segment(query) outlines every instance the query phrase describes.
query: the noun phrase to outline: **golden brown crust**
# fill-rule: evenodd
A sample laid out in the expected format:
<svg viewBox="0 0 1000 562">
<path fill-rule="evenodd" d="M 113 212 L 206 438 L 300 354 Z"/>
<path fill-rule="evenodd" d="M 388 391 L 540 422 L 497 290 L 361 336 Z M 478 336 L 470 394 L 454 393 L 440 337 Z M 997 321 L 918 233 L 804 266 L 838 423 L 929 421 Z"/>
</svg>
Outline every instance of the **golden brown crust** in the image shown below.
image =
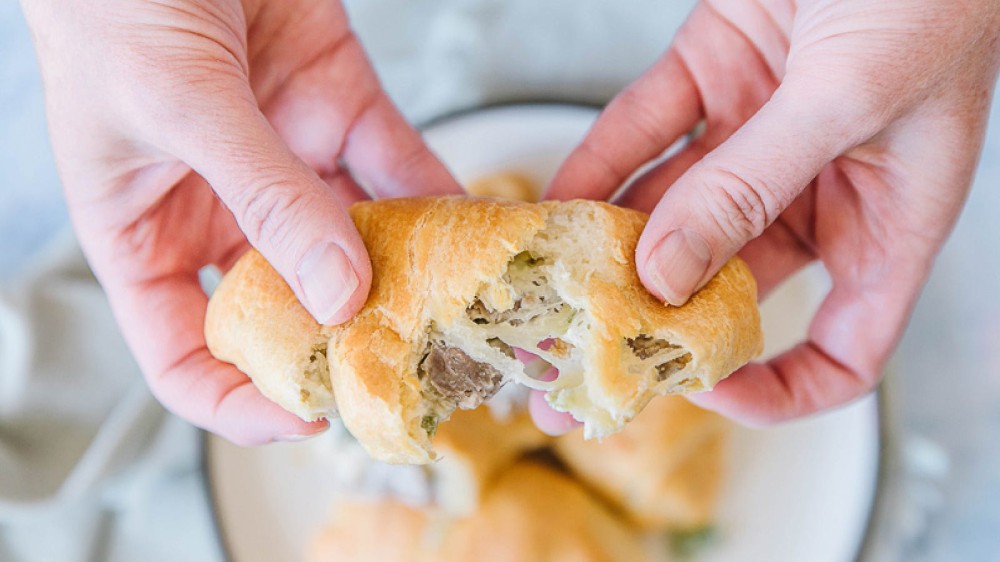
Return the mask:
<svg viewBox="0 0 1000 562">
<path fill-rule="evenodd" d="M 386 500 L 375 502 L 343 502 L 336 506 L 333 520 L 312 541 L 307 548 L 305 559 L 310 562 L 420 562 L 427 560 L 421 550 L 430 516 L 422 510 L 399 502 Z"/>
<path fill-rule="evenodd" d="M 314 562 L 350 561 L 355 562 L 506 562 L 510 561 L 537 562 L 643 562 L 649 560 L 635 531 L 572 480 L 550 468 L 531 462 L 520 462 L 505 472 L 487 493 L 481 506 L 469 516 L 451 519 L 429 510 L 411 507 L 391 500 L 376 502 L 345 502 L 337 505 L 335 518 L 313 541 L 308 550 L 307 560 Z"/>
<path fill-rule="evenodd" d="M 428 436 L 421 428 L 417 368 L 425 350 L 430 323 L 447 324 L 464 315 L 483 282 L 501 276 L 511 258 L 518 253 L 544 224 L 545 210 L 531 204 L 460 197 L 385 200 L 355 204 L 350 211 L 368 250 L 373 266 L 373 281 L 367 304 L 355 318 L 336 328 L 329 328 L 331 379 L 344 424 L 372 456 L 388 463 L 426 463 L 435 458 Z"/>
<path fill-rule="evenodd" d="M 340 326 L 318 328 L 285 284 L 260 256 L 252 251 L 227 276 L 211 300 L 205 333 L 213 353 L 247 371 L 268 398 L 307 419 L 319 417 L 323 406 L 331 409 L 336 395 L 345 425 L 373 457 L 388 462 L 425 463 L 436 458 L 421 419 L 427 408 L 416 371 L 427 349 L 429 332 L 469 322 L 465 312 L 480 291 L 494 291 L 512 258 L 524 250 L 554 259 L 568 273 L 555 287 L 585 313 L 589 328 L 584 337 L 581 383 L 548 392 L 549 403 L 585 422 L 588 435 L 607 435 L 619 430 L 655 395 L 705 390 L 759 353 L 762 345 L 754 281 L 745 264 L 735 258 L 682 308 L 662 305 L 643 288 L 635 272 L 634 249 L 647 217 L 642 213 L 591 201 L 528 203 L 466 197 L 434 197 L 363 202 L 351 207 L 351 213 L 372 260 L 373 277 L 369 299 L 356 317 Z M 692 357 L 684 369 L 661 380 L 625 369 L 626 340 L 642 334 L 665 339 L 686 349 Z M 302 389 L 312 379 L 299 375 L 313 348 L 328 337 L 331 395 L 307 408 L 302 405 Z M 312 380 L 309 395 L 320 394 L 325 382 Z"/>
<path fill-rule="evenodd" d="M 761 352 L 763 347 L 755 281 L 746 264 L 737 257 L 732 258 L 712 280 L 682 307 L 674 307 L 660 302 L 645 289 L 638 276 L 634 259 L 635 248 L 648 217 L 640 212 L 607 204 L 579 200 L 562 203 L 546 202 L 551 222 L 559 221 L 575 226 L 556 239 L 564 248 L 570 238 L 579 238 L 580 253 L 588 253 L 588 261 L 571 264 L 573 290 L 583 296 L 590 313 L 592 340 L 585 346 L 586 362 L 591 368 L 586 372 L 583 385 L 550 393 L 547 398 L 556 409 L 571 412 L 585 423 L 588 436 L 604 436 L 619 430 L 656 395 L 677 394 L 707 390 Z M 682 371 L 659 383 L 625 371 L 622 356 L 631 353 L 622 343 L 641 334 L 666 340 L 689 351 L 692 358 Z"/>
<path fill-rule="evenodd" d="M 720 489 L 728 422 L 719 415 L 696 407 L 683 398 L 667 396 L 654 400 L 623 431 L 602 440 L 584 440 L 580 430 L 555 439 L 555 452 L 577 477 L 618 507 L 643 529 L 655 531 L 698 528 L 710 523 Z"/>
<path fill-rule="evenodd" d="M 306 376 L 313 350 L 326 346 L 326 338 L 321 334 L 319 325 L 301 305 L 285 281 L 256 250 L 250 250 L 236 263 L 219 284 L 209 302 L 206 318 L 205 335 L 209 350 L 218 359 L 232 363 L 251 378 L 262 394 L 289 411 L 309 421 L 328 416 L 336 407 L 329 381 Z"/>
<path fill-rule="evenodd" d="M 485 197 L 493 197 L 532 202 L 538 201 L 541 190 L 539 184 L 523 174 L 516 172 L 505 172 L 479 178 L 469 183 L 466 190 L 470 195 Z"/>
<path fill-rule="evenodd" d="M 449 513 L 468 514 L 477 506 L 484 490 L 519 458 L 528 452 L 546 446 L 553 439 L 538 430 L 527 412 L 517 412 L 505 420 L 496 420 L 488 407 L 473 410 L 457 411 L 446 424 L 441 425 L 433 440 L 434 447 L 442 457 L 433 467 L 438 485 L 437 502 Z"/>
<path fill-rule="evenodd" d="M 474 515 L 457 521 L 447 533 L 436 559 L 441 562 L 494 561 L 557 562 L 608 562 L 625 560 L 639 562 L 648 560 L 636 533 L 619 520 L 617 516 L 593 498 L 581 487 L 567 477 L 547 467 L 531 462 L 521 462 L 503 474 Z"/>
</svg>

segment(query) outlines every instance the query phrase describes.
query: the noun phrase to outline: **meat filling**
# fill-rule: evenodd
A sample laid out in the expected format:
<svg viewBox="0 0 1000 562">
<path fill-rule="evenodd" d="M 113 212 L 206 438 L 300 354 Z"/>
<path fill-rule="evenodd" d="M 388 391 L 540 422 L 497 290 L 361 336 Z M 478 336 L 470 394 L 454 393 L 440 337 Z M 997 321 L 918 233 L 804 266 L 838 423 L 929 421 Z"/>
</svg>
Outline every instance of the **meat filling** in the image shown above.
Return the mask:
<svg viewBox="0 0 1000 562">
<path fill-rule="evenodd" d="M 626 338 L 625 343 L 635 357 L 642 361 L 651 359 L 655 362 L 656 380 L 661 381 L 667 380 L 671 376 L 680 371 L 691 361 L 691 354 L 683 352 L 682 348 L 665 340 L 652 337 L 641 333 L 635 338 Z"/>
<path fill-rule="evenodd" d="M 657 381 L 664 381 L 672 375 L 678 372 L 686 366 L 691 361 L 691 354 L 684 354 L 684 355 L 656 366 L 657 376 Z"/>
<path fill-rule="evenodd" d="M 679 349 L 679 346 L 670 343 L 661 339 L 656 339 L 647 335 L 640 335 L 634 339 L 630 338 L 627 339 L 627 344 L 638 358 L 644 360 L 649 358 L 664 350 L 673 349 Z"/>
<path fill-rule="evenodd" d="M 434 343 L 420 366 L 429 385 L 444 399 L 462 409 L 473 409 L 494 395 L 504 385 L 503 375 L 491 365 L 475 361 L 460 349 L 446 346 L 440 343 Z"/>
</svg>

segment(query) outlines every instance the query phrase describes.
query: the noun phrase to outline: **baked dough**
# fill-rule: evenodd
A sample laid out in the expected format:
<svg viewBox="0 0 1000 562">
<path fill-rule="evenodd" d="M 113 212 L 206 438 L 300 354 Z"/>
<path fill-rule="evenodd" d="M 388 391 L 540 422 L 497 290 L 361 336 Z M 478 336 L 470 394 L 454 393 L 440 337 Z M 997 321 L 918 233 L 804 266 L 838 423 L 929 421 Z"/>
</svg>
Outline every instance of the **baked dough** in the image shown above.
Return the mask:
<svg viewBox="0 0 1000 562">
<path fill-rule="evenodd" d="M 485 197 L 492 197 L 534 202 L 538 201 L 541 190 L 538 184 L 527 176 L 517 172 L 504 172 L 486 176 L 475 180 L 469 183 L 465 190 L 471 195 Z"/>
<path fill-rule="evenodd" d="M 423 550 L 432 516 L 428 511 L 394 500 L 376 501 L 343 501 L 335 505 L 333 518 L 312 540 L 305 550 L 305 561 L 313 562 L 433 562 L 428 552 Z"/>
<path fill-rule="evenodd" d="M 481 506 L 471 515 L 455 519 L 393 501 L 372 502 L 343 502 L 337 505 L 334 519 L 309 546 L 307 558 L 311 562 L 470 562 L 516 561 L 523 562 L 609 562 L 616 561 L 643 562 L 650 560 L 636 532 L 571 479 L 546 466 L 525 460 L 510 468 L 488 492 Z"/>
<path fill-rule="evenodd" d="M 436 560 L 443 562 L 466 562 L 473 560 L 484 562 L 611 562 L 616 561 L 645 562 L 650 560 L 636 532 L 577 483 L 549 467 L 530 461 L 524 461 L 514 466 L 501 477 L 474 515 L 456 521 L 446 534 Z"/>
<path fill-rule="evenodd" d="M 506 470 L 525 454 L 546 447 L 553 439 L 539 431 L 525 410 L 513 413 L 503 420 L 496 419 L 490 408 L 483 407 L 472 410 L 459 410 L 439 430 L 433 439 L 433 444 L 440 457 L 431 467 L 435 482 L 434 496 L 437 503 L 444 512 L 451 514 L 469 514 L 477 508 L 486 489 Z"/>
<path fill-rule="evenodd" d="M 575 476 L 616 506 L 641 528 L 648 531 L 691 530 L 703 528 L 711 523 L 722 481 L 725 447 L 730 423 L 719 415 L 699 408 L 682 397 L 665 396 L 652 401 L 624 430 L 601 441 L 583 439 L 581 432 L 575 431 L 560 437 L 554 441 L 555 452 Z"/>
<path fill-rule="evenodd" d="M 224 278 L 210 301 L 205 336 L 213 354 L 245 371 L 266 396 L 307 420 L 339 413 L 347 427 L 373 457 L 387 462 L 426 463 L 436 458 L 429 438 L 456 408 L 474 408 L 509 380 L 546 392 L 548 403 L 582 421 L 586 438 L 606 436 L 622 429 L 655 395 L 704 391 L 761 352 L 762 343 L 755 282 L 746 265 L 735 257 L 682 308 L 662 304 L 645 290 L 635 273 L 634 248 L 647 218 L 643 213 L 592 201 L 530 203 L 454 196 L 358 202 L 350 211 L 372 260 L 373 278 L 369 299 L 356 317 L 340 326 L 320 326 L 310 319 L 277 273 L 252 249 Z M 560 369 L 559 379 L 547 382 L 531 378 L 510 351 L 513 346 L 530 350 Z"/>
</svg>

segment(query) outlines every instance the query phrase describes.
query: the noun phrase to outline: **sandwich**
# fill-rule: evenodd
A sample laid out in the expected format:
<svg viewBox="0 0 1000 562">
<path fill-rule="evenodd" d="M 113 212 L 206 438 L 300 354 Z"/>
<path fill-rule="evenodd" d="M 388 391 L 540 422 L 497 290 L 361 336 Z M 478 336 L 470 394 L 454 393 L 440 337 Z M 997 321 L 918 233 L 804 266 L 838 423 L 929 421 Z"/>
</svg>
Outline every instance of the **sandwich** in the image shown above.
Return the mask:
<svg viewBox="0 0 1000 562">
<path fill-rule="evenodd" d="M 528 203 L 454 196 L 381 200 L 358 203 L 349 210 L 372 259 L 373 279 L 368 300 L 357 316 L 340 326 L 321 326 L 311 319 L 282 279 L 256 251 L 251 250 L 227 273 L 210 300 L 206 321 L 206 338 L 210 351 L 221 360 L 231 362 L 250 377 L 264 395 L 307 421 L 337 414 L 370 455 L 385 462 L 423 464 L 437 459 L 431 440 L 440 424 L 458 409 L 475 409 L 511 381 L 544 392 L 549 405 L 582 421 L 586 438 L 607 436 L 621 430 L 656 395 L 704 392 L 761 352 L 762 339 L 754 279 L 745 264 L 735 257 L 682 307 L 668 306 L 647 293 L 635 272 L 634 250 L 648 216 L 638 212 L 593 201 Z M 514 357 L 516 347 L 537 355 L 560 371 L 556 380 L 540 380 Z"/>
</svg>

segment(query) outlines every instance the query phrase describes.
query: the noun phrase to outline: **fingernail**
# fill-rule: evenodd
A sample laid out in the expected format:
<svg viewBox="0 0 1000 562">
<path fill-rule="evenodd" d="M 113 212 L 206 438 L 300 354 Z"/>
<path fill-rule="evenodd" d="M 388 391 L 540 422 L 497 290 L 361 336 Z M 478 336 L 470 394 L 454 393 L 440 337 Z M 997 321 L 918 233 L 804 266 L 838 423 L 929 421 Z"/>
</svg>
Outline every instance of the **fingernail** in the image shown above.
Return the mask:
<svg viewBox="0 0 1000 562">
<path fill-rule="evenodd" d="M 359 285 L 359 279 L 344 251 L 335 243 L 326 243 L 313 248 L 301 259 L 296 272 L 308 309 L 320 323 L 328 323 L 351 297 Z"/>
<path fill-rule="evenodd" d="M 274 437 L 273 441 L 278 442 L 299 442 L 307 440 L 315 437 L 322 434 L 324 432 L 320 431 L 315 433 L 307 434 L 283 435 Z"/>
<path fill-rule="evenodd" d="M 707 244 L 699 234 L 686 229 L 679 229 L 671 232 L 654 248 L 647 264 L 647 272 L 654 287 L 670 305 L 681 306 L 690 298 L 707 271 L 711 260 L 711 253 Z"/>
</svg>

